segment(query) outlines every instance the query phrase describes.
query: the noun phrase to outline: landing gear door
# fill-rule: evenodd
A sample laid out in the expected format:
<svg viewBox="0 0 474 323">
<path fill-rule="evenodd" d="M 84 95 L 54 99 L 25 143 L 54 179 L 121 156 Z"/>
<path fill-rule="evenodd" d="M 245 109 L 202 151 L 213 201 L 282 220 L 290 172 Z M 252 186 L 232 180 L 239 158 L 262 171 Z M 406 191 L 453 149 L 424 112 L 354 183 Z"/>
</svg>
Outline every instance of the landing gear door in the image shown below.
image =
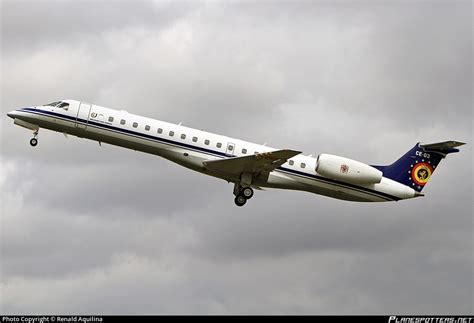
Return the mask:
<svg viewBox="0 0 474 323">
<path fill-rule="evenodd" d="M 88 124 L 91 107 L 91 105 L 86 103 L 81 102 L 79 106 L 75 124 L 76 127 L 82 129 L 86 129 Z"/>
</svg>

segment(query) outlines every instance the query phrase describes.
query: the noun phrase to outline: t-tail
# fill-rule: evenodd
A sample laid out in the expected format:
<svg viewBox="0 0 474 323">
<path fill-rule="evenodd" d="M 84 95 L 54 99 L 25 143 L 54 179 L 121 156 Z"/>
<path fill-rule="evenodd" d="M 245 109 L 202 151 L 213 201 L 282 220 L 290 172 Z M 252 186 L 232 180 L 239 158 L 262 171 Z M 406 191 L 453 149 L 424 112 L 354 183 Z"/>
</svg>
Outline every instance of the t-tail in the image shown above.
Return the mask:
<svg viewBox="0 0 474 323">
<path fill-rule="evenodd" d="M 422 195 L 421 192 L 438 166 L 441 160 L 451 153 L 455 153 L 460 151 L 457 148 L 465 143 L 454 141 L 448 141 L 432 144 L 422 144 L 418 143 L 404 155 L 392 164 L 388 166 L 373 166 L 383 172 L 383 176 L 396 181 L 407 186 L 411 187 Z"/>
</svg>

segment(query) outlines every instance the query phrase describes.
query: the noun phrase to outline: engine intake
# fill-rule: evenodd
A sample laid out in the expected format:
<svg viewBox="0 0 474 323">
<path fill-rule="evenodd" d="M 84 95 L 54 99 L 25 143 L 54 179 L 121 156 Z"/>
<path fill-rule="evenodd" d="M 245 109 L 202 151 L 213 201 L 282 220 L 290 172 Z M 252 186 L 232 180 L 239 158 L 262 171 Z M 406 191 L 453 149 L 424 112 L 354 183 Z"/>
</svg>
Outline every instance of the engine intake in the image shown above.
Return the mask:
<svg viewBox="0 0 474 323">
<path fill-rule="evenodd" d="M 319 154 L 317 161 L 316 172 L 325 177 L 350 183 L 359 184 L 375 184 L 381 182 L 383 175 L 381 171 L 367 164 L 350 159 L 338 156 L 327 154 Z"/>
</svg>

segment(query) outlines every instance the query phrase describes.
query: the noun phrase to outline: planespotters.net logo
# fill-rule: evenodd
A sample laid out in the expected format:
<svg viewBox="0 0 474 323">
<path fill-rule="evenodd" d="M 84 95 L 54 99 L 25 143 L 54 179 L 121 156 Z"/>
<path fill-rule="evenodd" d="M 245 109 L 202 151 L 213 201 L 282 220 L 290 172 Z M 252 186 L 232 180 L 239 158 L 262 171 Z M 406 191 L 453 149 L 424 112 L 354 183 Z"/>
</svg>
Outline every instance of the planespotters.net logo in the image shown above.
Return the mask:
<svg viewBox="0 0 474 323">
<path fill-rule="evenodd" d="M 389 323 L 474 323 L 474 317 L 461 317 L 455 316 L 457 317 L 420 317 L 400 316 L 390 316 L 388 322 Z"/>
</svg>

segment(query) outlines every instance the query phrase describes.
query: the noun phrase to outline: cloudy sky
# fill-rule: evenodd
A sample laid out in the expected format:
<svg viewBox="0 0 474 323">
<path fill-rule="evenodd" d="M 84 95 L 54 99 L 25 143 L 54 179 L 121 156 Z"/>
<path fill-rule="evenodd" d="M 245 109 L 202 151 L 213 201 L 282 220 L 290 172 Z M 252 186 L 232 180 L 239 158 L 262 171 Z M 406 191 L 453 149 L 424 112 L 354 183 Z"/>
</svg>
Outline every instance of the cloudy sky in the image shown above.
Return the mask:
<svg viewBox="0 0 474 323">
<path fill-rule="evenodd" d="M 159 2 L 1 1 L 1 32 L 0 313 L 92 313 L 115 314 L 208 313 L 339 314 L 362 313 L 473 313 L 473 218 L 472 5 L 470 1 L 434 2 L 430 1 L 242 2 Z M 243 209 L 234 205 L 231 184 L 193 172 L 154 156 L 41 130 L 37 148 L 30 147 L 31 131 L 15 126 L 5 113 L 16 108 L 47 103 L 64 98 L 71 98 L 202 129 L 276 147 L 299 149 L 308 154 L 332 153 L 375 164 L 389 164 L 417 142 L 457 140 L 469 143 L 442 163 L 424 191 L 425 198 L 384 204 L 357 204 L 305 193 L 270 190 L 257 193 Z"/>
</svg>

